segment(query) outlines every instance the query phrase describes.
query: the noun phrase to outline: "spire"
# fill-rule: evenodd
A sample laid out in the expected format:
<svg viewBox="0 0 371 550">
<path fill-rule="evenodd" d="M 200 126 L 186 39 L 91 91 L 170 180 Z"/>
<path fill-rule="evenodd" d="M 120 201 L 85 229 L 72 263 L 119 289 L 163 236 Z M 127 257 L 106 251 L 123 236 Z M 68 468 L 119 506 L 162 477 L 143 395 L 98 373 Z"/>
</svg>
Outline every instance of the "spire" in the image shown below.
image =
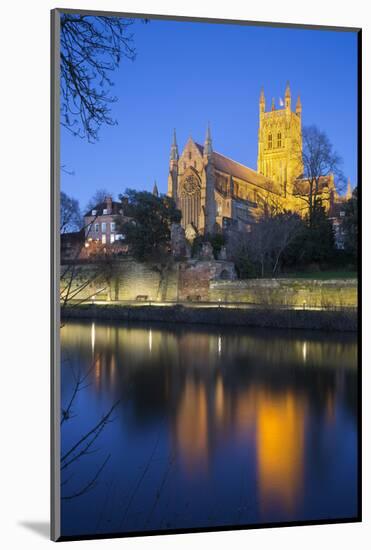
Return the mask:
<svg viewBox="0 0 371 550">
<path fill-rule="evenodd" d="M 159 194 L 156 181 L 155 179 L 154 184 L 152 194 L 157 197 L 159 196 Z"/>
<path fill-rule="evenodd" d="M 285 94 L 285 98 L 291 98 L 291 92 L 289 82 L 288 80 L 286 84 Z"/>
<path fill-rule="evenodd" d="M 300 116 L 302 111 L 302 106 L 300 96 L 299 94 L 297 99 L 296 106 L 296 114 Z"/>
<path fill-rule="evenodd" d="M 347 188 L 346 195 L 346 199 L 348 200 L 352 198 L 352 189 L 350 179 L 348 176 Z"/>
<path fill-rule="evenodd" d="M 212 146 L 212 141 L 210 127 L 210 123 L 208 123 L 207 129 L 205 142 L 204 145 L 204 155 L 208 156 L 212 154 L 213 151 Z"/>
<path fill-rule="evenodd" d="M 275 109 L 275 99 L 273 96 L 271 106 L 271 111 L 274 111 Z"/>
<path fill-rule="evenodd" d="M 178 161 L 179 156 L 178 152 L 178 148 L 176 138 L 176 131 L 174 127 L 173 139 L 172 146 L 171 144 L 171 149 L 170 160 L 173 161 Z"/>
</svg>

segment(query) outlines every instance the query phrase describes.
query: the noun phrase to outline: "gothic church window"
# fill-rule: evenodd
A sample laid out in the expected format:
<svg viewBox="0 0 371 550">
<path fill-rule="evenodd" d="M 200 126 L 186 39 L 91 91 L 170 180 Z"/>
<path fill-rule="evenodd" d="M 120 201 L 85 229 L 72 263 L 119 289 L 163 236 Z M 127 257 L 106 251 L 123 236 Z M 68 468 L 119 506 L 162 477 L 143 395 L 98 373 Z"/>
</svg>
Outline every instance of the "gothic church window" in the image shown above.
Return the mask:
<svg viewBox="0 0 371 550">
<path fill-rule="evenodd" d="M 279 149 L 282 145 L 282 136 L 281 132 L 278 132 L 277 137 L 277 146 Z"/>
<path fill-rule="evenodd" d="M 269 134 L 268 137 L 268 149 L 272 149 L 272 134 Z"/>
<path fill-rule="evenodd" d="M 193 159 L 192 158 L 192 154 L 190 150 L 189 155 L 189 160 Z"/>
</svg>

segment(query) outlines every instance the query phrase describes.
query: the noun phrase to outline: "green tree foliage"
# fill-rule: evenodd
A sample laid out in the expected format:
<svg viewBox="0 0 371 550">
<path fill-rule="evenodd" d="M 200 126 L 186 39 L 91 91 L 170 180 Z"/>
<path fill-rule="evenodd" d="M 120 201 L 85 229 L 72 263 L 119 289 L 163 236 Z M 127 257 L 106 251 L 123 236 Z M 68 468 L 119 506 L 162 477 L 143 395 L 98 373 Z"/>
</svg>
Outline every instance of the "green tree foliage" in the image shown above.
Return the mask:
<svg viewBox="0 0 371 550">
<path fill-rule="evenodd" d="M 342 229 L 344 236 L 344 245 L 345 251 L 351 255 L 355 260 L 357 259 L 358 249 L 358 192 L 356 187 L 352 194 L 352 198 L 348 200 L 346 204 L 344 209 L 345 213 L 342 223 Z"/>
<path fill-rule="evenodd" d="M 203 243 L 208 242 L 210 243 L 213 249 L 213 253 L 215 258 L 217 258 L 221 250 L 222 246 L 224 246 L 226 242 L 225 236 L 221 233 L 213 233 L 215 234 L 199 235 L 193 240 L 192 246 L 192 256 L 197 256 L 201 249 Z"/>
<path fill-rule="evenodd" d="M 331 264 L 335 256 L 335 244 L 333 227 L 329 219 L 323 206 L 317 205 L 315 210 L 312 214 L 311 220 L 307 217 L 302 223 L 300 229 L 284 253 L 282 258 L 284 267 L 299 269 L 314 264 L 319 267 Z"/>
<path fill-rule="evenodd" d="M 141 261 L 150 260 L 156 261 L 170 255 L 170 229 L 172 223 L 179 223 L 181 219 L 181 213 L 176 207 L 173 199 L 165 195 L 161 196 L 156 196 L 148 192 L 138 191 L 131 189 L 127 189 L 124 195 L 120 195 L 120 199 L 123 203 L 124 215 L 132 219 L 128 221 L 124 221 L 118 216 L 116 220 L 120 232 L 125 235 L 126 242 L 129 244 L 131 254 L 137 259 Z"/>
</svg>

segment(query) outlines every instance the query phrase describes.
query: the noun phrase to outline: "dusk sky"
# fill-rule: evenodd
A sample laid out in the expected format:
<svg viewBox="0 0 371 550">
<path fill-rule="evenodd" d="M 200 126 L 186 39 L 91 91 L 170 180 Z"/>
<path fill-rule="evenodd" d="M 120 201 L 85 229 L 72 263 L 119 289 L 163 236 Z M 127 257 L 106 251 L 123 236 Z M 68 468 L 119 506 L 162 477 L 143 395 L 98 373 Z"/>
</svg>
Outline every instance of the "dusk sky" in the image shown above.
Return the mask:
<svg viewBox="0 0 371 550">
<path fill-rule="evenodd" d="M 75 175 L 61 174 L 61 189 L 78 200 L 82 209 L 97 189 L 107 188 L 115 198 L 127 188 L 152 190 L 155 179 L 161 194 L 166 192 L 172 129 L 176 128 L 180 153 L 190 135 L 198 142 L 203 143 L 207 124 L 210 120 L 214 149 L 256 170 L 259 96 L 262 85 L 265 91 L 267 106 L 270 110 L 272 95 L 277 103 L 284 94 L 286 80 L 290 82 L 294 110 L 298 92 L 301 96 L 303 125 L 315 124 L 328 135 L 336 150 L 343 159 L 343 171 L 355 186 L 357 177 L 357 33 L 272 28 L 219 24 L 152 20 L 147 26 L 138 21 L 132 26 L 137 54 L 135 62 L 123 58 L 119 69 L 112 75 L 115 85 L 111 92 L 119 98 L 111 110 L 119 125 L 100 129 L 100 142 L 91 144 L 61 129 L 61 163 Z"/>
</svg>

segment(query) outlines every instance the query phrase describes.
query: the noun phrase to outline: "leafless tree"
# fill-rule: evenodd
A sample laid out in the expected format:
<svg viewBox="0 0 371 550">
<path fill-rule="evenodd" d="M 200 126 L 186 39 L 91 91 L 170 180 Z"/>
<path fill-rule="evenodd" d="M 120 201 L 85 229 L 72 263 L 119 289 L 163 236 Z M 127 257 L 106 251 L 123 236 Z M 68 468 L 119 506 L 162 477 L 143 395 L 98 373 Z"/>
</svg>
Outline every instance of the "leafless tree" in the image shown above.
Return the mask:
<svg viewBox="0 0 371 550">
<path fill-rule="evenodd" d="M 113 193 L 107 190 L 108 189 L 100 188 L 102 189 L 98 189 L 90 199 L 87 204 L 85 208 L 85 212 L 88 212 L 98 205 L 104 202 L 104 200 L 108 197 L 114 198 L 113 197 Z"/>
<path fill-rule="evenodd" d="M 76 231 L 80 230 L 82 226 L 82 219 L 78 201 L 69 196 L 65 193 L 61 191 L 60 198 L 60 232 L 61 234 L 69 232 Z"/>
<path fill-rule="evenodd" d="M 97 256 L 81 261 L 80 257 L 85 244 L 83 241 L 82 243 L 77 245 L 72 254 L 72 257 L 67 259 L 61 258 L 60 287 L 60 300 L 61 316 L 63 319 L 63 314 L 67 306 L 69 307 L 76 306 L 91 300 L 97 294 L 97 286 L 99 282 L 102 282 L 101 288 L 98 288 L 98 292 L 103 292 L 105 289 L 104 278 L 102 274 L 101 264 L 96 262 Z M 90 223 L 82 228 L 85 238 L 88 238 L 93 223 Z M 90 287 L 93 287 L 92 293 L 88 291 Z"/>
<path fill-rule="evenodd" d="M 342 161 L 339 155 L 335 152 L 331 143 L 327 135 L 315 126 L 303 127 L 302 138 L 302 147 L 297 147 L 298 155 L 302 153 L 302 162 L 303 172 L 302 177 L 295 181 L 293 187 L 293 193 L 304 202 L 305 206 L 308 211 L 309 224 L 311 225 L 316 207 L 321 205 L 322 201 L 329 200 L 331 191 L 331 177 L 336 178 L 339 192 L 344 181 L 344 177 L 341 168 Z"/>
<path fill-rule="evenodd" d="M 301 229 L 303 223 L 300 217 L 296 214 L 285 212 L 274 214 L 268 212 L 263 214 L 257 222 L 251 228 L 250 233 L 242 232 L 233 232 L 228 236 L 227 245 L 228 253 L 230 258 L 237 263 L 244 257 L 254 264 L 259 266 L 259 272 L 261 277 L 276 275 L 280 266 L 282 255 Z"/>
<path fill-rule="evenodd" d="M 135 20 L 110 16 L 96 16 L 72 13 L 62 13 L 60 18 L 61 40 L 60 66 L 61 74 L 61 124 L 74 135 L 87 139 L 90 143 L 98 140 L 99 131 L 102 125 L 113 125 L 117 123 L 111 116 L 111 105 L 118 99 L 110 93 L 110 89 L 113 85 L 111 74 L 118 67 L 123 56 L 134 61 L 136 53 L 133 41 L 133 34 L 129 31 Z"/>
<path fill-rule="evenodd" d="M 93 427 L 85 433 L 72 445 L 67 450 L 62 452 L 60 462 L 60 466 L 62 478 L 61 484 L 62 490 L 62 500 L 70 500 L 81 496 L 91 490 L 96 486 L 99 477 L 106 465 L 111 455 L 107 455 L 92 477 L 77 488 L 66 493 L 65 487 L 69 485 L 73 477 L 73 473 L 68 474 L 75 463 L 95 451 L 94 444 L 106 426 L 113 420 L 112 415 L 119 402 L 118 400 L 111 407 Z M 86 373 L 73 373 L 75 384 L 68 402 L 62 410 L 61 423 L 61 428 L 69 421 L 76 416 L 73 411 L 73 407 L 80 392 L 90 385 L 89 378 L 94 368 L 96 363 L 100 359 L 100 355 L 94 361 Z"/>
</svg>

